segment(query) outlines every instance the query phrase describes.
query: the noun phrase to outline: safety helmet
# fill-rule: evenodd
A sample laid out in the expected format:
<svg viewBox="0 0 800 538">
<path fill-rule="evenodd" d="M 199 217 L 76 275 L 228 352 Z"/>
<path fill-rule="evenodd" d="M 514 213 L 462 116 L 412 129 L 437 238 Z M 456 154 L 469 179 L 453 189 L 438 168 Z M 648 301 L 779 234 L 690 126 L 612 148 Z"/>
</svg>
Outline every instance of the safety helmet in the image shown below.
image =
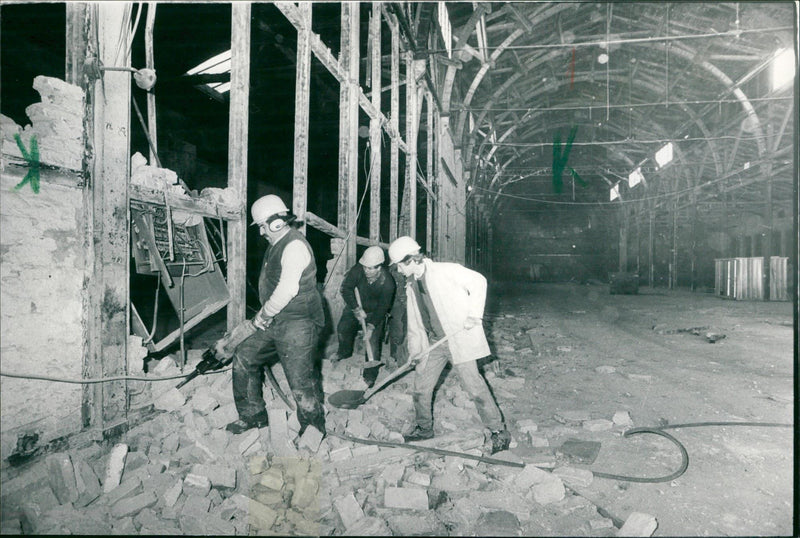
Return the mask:
<svg viewBox="0 0 800 538">
<path fill-rule="evenodd" d="M 409 236 L 401 236 L 391 243 L 389 247 L 389 256 L 391 264 L 395 264 L 401 261 L 409 255 L 416 254 L 420 252 L 421 247 L 414 239 Z"/>
<path fill-rule="evenodd" d="M 373 267 L 382 264 L 385 260 L 384 252 L 382 248 L 377 246 L 371 246 L 365 250 L 359 261 L 360 264 L 366 267 Z"/>
<path fill-rule="evenodd" d="M 265 222 L 273 216 L 284 213 L 288 213 L 289 211 L 282 199 L 275 195 L 272 194 L 263 196 L 254 202 L 251 208 L 251 213 L 253 220 L 252 225 L 257 225 Z"/>
</svg>

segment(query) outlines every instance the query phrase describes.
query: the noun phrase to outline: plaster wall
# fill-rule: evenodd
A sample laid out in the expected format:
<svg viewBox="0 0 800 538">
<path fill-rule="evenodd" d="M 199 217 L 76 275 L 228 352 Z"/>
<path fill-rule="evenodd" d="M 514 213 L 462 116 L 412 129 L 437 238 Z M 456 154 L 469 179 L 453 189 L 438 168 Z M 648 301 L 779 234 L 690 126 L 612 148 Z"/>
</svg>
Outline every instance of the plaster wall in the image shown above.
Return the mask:
<svg viewBox="0 0 800 538">
<path fill-rule="evenodd" d="M 82 192 L 80 188 L 42 182 L 36 195 L 28 186 L 13 191 L 19 180 L 4 170 L 0 177 L 0 316 L 0 351 L 3 372 L 22 373 L 80 379 L 83 362 L 82 316 L 85 273 L 84 269 Z M 82 385 L 0 377 L 0 437 L 2 441 L 2 459 L 7 458 L 16 446 L 17 434 L 38 434 L 40 442 L 80 430 Z"/>
</svg>

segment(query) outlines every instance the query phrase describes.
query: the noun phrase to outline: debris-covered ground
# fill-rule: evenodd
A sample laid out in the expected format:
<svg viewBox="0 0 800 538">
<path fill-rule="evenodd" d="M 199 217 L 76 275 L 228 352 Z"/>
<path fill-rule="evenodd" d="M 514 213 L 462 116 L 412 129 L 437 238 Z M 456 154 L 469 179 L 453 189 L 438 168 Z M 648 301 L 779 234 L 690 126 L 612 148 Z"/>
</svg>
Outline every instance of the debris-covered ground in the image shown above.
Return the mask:
<svg viewBox="0 0 800 538">
<path fill-rule="evenodd" d="M 630 428 L 722 421 L 792 423 L 792 331 L 791 304 L 731 302 L 705 295 L 642 289 L 640 295 L 609 295 L 607 286 L 529 285 L 494 287 L 484 322 L 495 354 L 481 365 L 513 434 L 512 449 L 494 456 L 517 466 L 346 441 L 337 435 L 398 443 L 412 421 L 411 374 L 400 378 L 353 411 L 327 406 L 329 436 L 322 440 L 311 427 L 301 438 L 294 413 L 267 387 L 270 426 L 232 436 L 223 426 L 237 418 L 232 399 L 229 371 L 200 377 L 178 390 L 173 382 L 142 383 L 138 403 L 152 402 L 156 410 L 113 444 L 85 443 L 48 454 L 18 468 L 3 469 L 2 533 L 148 534 L 415 535 L 508 536 L 735 535 L 783 535 L 792 533 L 792 429 L 757 426 L 708 426 L 668 429 L 688 450 L 689 467 L 681 476 L 666 482 L 639 482 L 595 476 L 589 471 L 635 477 L 664 477 L 682 464 L 678 447 L 657 434 L 621 435 Z M 453 376 L 444 376 L 435 398 L 435 438 L 419 444 L 480 456 L 486 455 L 483 428 L 474 406 Z M 341 389 L 364 389 L 358 355 L 343 362 L 322 364 L 326 395 Z M 179 372 L 172 359 L 166 357 L 150 374 L 164 376 Z M 272 369 L 285 392 L 289 390 L 279 365 Z M 190 352 L 189 368 L 198 361 L 201 349 Z"/>
</svg>

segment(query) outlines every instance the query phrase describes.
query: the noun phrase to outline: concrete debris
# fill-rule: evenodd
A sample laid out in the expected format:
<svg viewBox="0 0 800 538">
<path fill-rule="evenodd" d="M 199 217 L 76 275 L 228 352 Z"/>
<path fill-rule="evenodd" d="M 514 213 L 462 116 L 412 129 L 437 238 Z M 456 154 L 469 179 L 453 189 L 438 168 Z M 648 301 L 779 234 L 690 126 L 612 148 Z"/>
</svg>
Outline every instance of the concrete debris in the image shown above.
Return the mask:
<svg viewBox="0 0 800 538">
<path fill-rule="evenodd" d="M 128 446 L 125 444 L 117 444 L 110 453 L 106 469 L 105 478 L 103 485 L 104 492 L 108 493 L 119 485 L 123 471 L 125 461 L 128 451 Z"/>
<path fill-rule="evenodd" d="M 614 425 L 614 422 L 605 419 L 596 419 L 584 421 L 582 425 L 584 429 L 594 432 L 602 431 L 606 431 L 612 429 Z"/>
<path fill-rule="evenodd" d="M 606 518 L 600 519 L 594 519 L 589 521 L 590 528 L 593 530 L 604 529 L 608 529 L 613 528 L 613 520 Z"/>
<path fill-rule="evenodd" d="M 642 381 L 649 383 L 653 382 L 652 381 L 652 377 L 651 375 L 639 374 L 626 374 L 626 377 L 631 380 Z"/>
<path fill-rule="evenodd" d="M 362 508 L 352 493 L 333 500 L 334 507 L 345 529 L 350 533 L 351 528 L 355 525 L 355 523 L 364 517 L 364 513 Z"/>
<path fill-rule="evenodd" d="M 157 503 L 158 499 L 152 492 L 145 492 L 135 496 L 122 499 L 115 504 L 114 505 L 111 510 L 111 514 L 116 518 L 121 518 L 134 515 L 136 514 L 144 508 L 153 506 Z"/>
<path fill-rule="evenodd" d="M 238 449 L 239 453 L 244 454 L 259 440 L 260 434 L 257 429 L 252 429 L 242 434 L 242 439 L 238 445 Z"/>
<path fill-rule="evenodd" d="M 176 411 L 181 409 L 184 405 L 186 401 L 185 397 L 182 392 L 174 387 L 159 396 L 154 402 L 154 407 L 159 410 L 168 411 Z"/>
<path fill-rule="evenodd" d="M 129 478 L 117 487 L 103 497 L 103 501 L 111 506 L 122 499 L 134 496 L 142 492 L 143 490 L 141 480 L 137 476 L 132 478 Z"/>
<path fill-rule="evenodd" d="M 618 531 L 616 536 L 621 537 L 649 537 L 654 533 L 658 525 L 655 517 L 648 514 L 637 512 L 633 512 L 628 517 L 623 525 Z"/>
<path fill-rule="evenodd" d="M 299 448 L 306 448 L 313 453 L 317 453 L 318 450 L 323 439 L 323 435 L 318 429 L 309 424 L 298 442 Z"/>
<path fill-rule="evenodd" d="M 375 517 L 364 517 L 347 530 L 347 535 L 358 536 L 382 536 L 391 535 L 391 531 L 387 525 L 382 519 Z"/>
<path fill-rule="evenodd" d="M 206 465 L 198 464 L 191 467 L 191 474 L 207 477 L 212 487 L 216 487 L 235 488 L 236 484 L 236 469 L 221 465 Z"/>
<path fill-rule="evenodd" d="M 166 507 L 173 507 L 176 503 L 178 499 L 181 495 L 183 491 L 183 481 L 179 479 L 170 487 L 164 492 L 163 499 Z"/>
<path fill-rule="evenodd" d="M 634 425 L 632 419 L 628 411 L 617 411 L 613 416 L 612 420 L 615 425 L 628 426 Z"/>
<path fill-rule="evenodd" d="M 415 471 L 414 471 L 404 480 L 409 484 L 425 487 L 429 487 L 431 482 L 431 477 L 427 474 Z"/>
<path fill-rule="evenodd" d="M 537 435 L 531 433 L 529 436 L 529 441 L 532 447 L 538 448 L 545 447 L 549 447 L 549 440 L 545 437 Z"/>
<path fill-rule="evenodd" d="M 284 485 L 283 471 L 278 467 L 271 467 L 261 474 L 261 477 L 259 483 L 264 486 L 273 490 L 281 490 Z"/>
<path fill-rule="evenodd" d="M 185 477 L 183 484 L 183 491 L 188 495 L 196 495 L 204 497 L 210 492 L 211 486 L 211 482 L 207 476 L 190 473 Z"/>
<path fill-rule="evenodd" d="M 76 482 L 76 487 L 78 491 L 78 498 L 72 503 L 76 507 L 85 507 L 96 499 L 101 495 L 102 491 L 99 479 L 90 465 L 86 462 L 78 457 L 73 459 Z"/>
<path fill-rule="evenodd" d="M 574 422 L 583 422 L 591 419 L 589 411 L 583 410 L 576 410 L 574 411 L 563 411 L 555 414 L 553 418 L 557 421 L 563 424 Z"/>
<path fill-rule="evenodd" d="M 429 504 L 427 490 L 418 488 L 392 487 L 386 487 L 384 494 L 384 506 L 388 508 L 394 508 L 418 510 L 428 510 Z"/>
<path fill-rule="evenodd" d="M 612 366 L 604 365 L 595 368 L 595 372 L 606 374 L 610 374 L 616 372 L 616 368 Z"/>
<path fill-rule="evenodd" d="M 531 419 L 523 419 L 517 421 L 517 428 L 522 434 L 527 433 L 534 432 L 538 431 L 538 426 L 536 422 Z"/>
<path fill-rule="evenodd" d="M 522 532 L 518 518 L 513 513 L 503 510 L 496 510 L 481 514 L 475 526 L 473 536 L 521 536 Z"/>
<path fill-rule="evenodd" d="M 52 490 L 60 504 L 66 504 L 74 502 L 78 499 L 79 494 L 73 465 L 69 455 L 65 453 L 57 453 L 47 456 L 45 462 L 48 468 L 49 482 Z"/>
<path fill-rule="evenodd" d="M 352 452 L 350 447 L 345 446 L 329 451 L 329 459 L 332 461 L 341 461 L 348 460 L 352 458 Z"/>
</svg>

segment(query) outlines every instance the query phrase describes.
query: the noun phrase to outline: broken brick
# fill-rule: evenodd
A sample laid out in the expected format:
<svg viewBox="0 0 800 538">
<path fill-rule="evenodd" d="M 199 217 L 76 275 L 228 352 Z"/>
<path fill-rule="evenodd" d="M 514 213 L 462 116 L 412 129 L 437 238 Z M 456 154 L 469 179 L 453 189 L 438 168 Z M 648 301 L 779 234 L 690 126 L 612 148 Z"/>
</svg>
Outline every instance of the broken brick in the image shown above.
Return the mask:
<svg viewBox="0 0 800 538">
<path fill-rule="evenodd" d="M 208 478 L 212 487 L 219 487 L 234 488 L 236 485 L 236 469 L 220 465 L 206 465 L 196 464 L 191 469 L 191 474 L 204 476 Z"/>
<path fill-rule="evenodd" d="M 299 448 L 308 448 L 312 453 L 316 453 L 319 449 L 320 444 L 323 438 L 322 434 L 318 429 L 311 425 L 308 425 L 300 438 L 298 444 Z"/>
<path fill-rule="evenodd" d="M 117 518 L 121 518 L 134 515 L 145 508 L 153 506 L 157 503 L 158 499 L 152 492 L 146 492 L 135 496 L 122 499 L 113 505 L 111 512 L 112 515 Z"/>
<path fill-rule="evenodd" d="M 125 460 L 128 452 L 128 446 L 125 444 L 116 444 L 113 448 L 109 455 L 106 470 L 105 479 L 103 483 L 103 490 L 107 493 L 117 487 L 120 483 L 121 477 L 123 472 Z"/>
<path fill-rule="evenodd" d="M 184 480 L 183 489 L 187 495 L 197 495 L 203 497 L 207 495 L 211 488 L 211 483 L 208 477 L 191 473 L 188 473 Z"/>
<path fill-rule="evenodd" d="M 658 526 L 656 518 L 648 514 L 637 512 L 633 512 L 628 517 L 623 525 L 617 533 L 617 537 L 647 537 L 651 536 Z"/>
<path fill-rule="evenodd" d="M 79 495 L 77 487 L 75 473 L 71 459 L 69 455 L 65 453 L 49 454 L 45 461 L 47 466 L 49 482 L 53 492 L 58 500 L 59 504 L 66 504 L 71 503 L 77 500 Z"/>
<path fill-rule="evenodd" d="M 142 491 L 142 484 L 140 478 L 134 478 L 126 481 L 121 484 L 106 494 L 104 498 L 109 505 L 113 505 L 122 499 L 131 497 L 141 493 Z"/>
<path fill-rule="evenodd" d="M 345 529 L 350 529 L 356 522 L 364 517 L 364 513 L 362 508 L 356 500 L 354 495 L 351 493 L 349 494 L 334 500 L 334 507 L 342 522 Z"/>
<path fill-rule="evenodd" d="M 428 510 L 429 507 L 428 500 L 427 490 L 418 488 L 386 487 L 384 493 L 384 507 L 389 508 L 409 509 L 418 510 Z"/>
</svg>

